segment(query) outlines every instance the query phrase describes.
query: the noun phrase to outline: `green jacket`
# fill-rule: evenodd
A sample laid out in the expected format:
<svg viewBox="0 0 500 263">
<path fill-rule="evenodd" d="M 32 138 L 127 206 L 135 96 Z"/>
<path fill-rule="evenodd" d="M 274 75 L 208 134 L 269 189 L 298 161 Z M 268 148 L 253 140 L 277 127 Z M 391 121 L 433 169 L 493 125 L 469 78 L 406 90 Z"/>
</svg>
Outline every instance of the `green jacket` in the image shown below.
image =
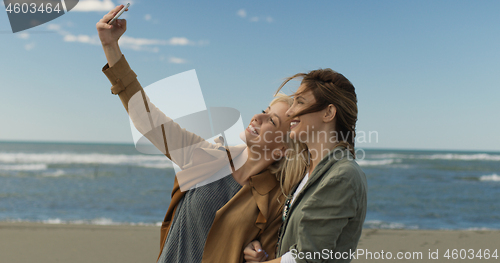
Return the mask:
<svg viewBox="0 0 500 263">
<path fill-rule="evenodd" d="M 366 214 L 367 204 L 367 183 L 365 175 L 348 150 L 342 147 L 337 147 L 321 160 L 310 176 L 307 182 L 289 209 L 288 213 L 280 231 L 277 256 L 281 256 L 289 251 L 293 254 L 296 262 L 350 262 L 352 253 L 355 252 L 361 233 Z M 335 259 L 342 256 L 348 259 Z"/>
</svg>

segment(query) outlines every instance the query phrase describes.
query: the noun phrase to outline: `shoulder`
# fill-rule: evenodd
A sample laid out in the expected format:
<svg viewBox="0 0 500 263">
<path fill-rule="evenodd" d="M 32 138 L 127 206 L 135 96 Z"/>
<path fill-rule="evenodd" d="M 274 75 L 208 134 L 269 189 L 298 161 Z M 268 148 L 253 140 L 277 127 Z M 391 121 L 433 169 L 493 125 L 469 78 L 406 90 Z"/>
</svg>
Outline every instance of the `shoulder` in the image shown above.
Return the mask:
<svg viewBox="0 0 500 263">
<path fill-rule="evenodd" d="M 317 191 L 316 195 L 320 196 L 320 199 L 327 200 L 330 202 L 336 202 L 342 200 L 352 199 L 354 203 L 359 203 L 366 199 L 367 189 L 367 181 L 364 173 L 355 161 L 356 160 L 346 158 L 338 161 L 324 174 L 316 190 Z"/>
<path fill-rule="evenodd" d="M 340 160 L 336 163 L 325 173 L 324 180 L 329 181 L 341 181 L 348 184 L 357 185 L 362 184 L 366 184 L 366 177 L 364 173 L 360 167 L 354 159 L 350 158 L 345 158 Z"/>
</svg>

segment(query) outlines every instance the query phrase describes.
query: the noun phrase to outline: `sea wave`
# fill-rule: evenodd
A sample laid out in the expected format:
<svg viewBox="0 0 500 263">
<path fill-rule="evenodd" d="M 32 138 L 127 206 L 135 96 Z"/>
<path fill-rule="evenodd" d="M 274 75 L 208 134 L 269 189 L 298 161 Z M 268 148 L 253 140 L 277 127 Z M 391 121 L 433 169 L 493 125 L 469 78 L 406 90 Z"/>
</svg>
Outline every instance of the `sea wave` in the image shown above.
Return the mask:
<svg viewBox="0 0 500 263">
<path fill-rule="evenodd" d="M 42 164 L 44 163 L 40 164 L 0 164 L 0 170 L 7 171 L 35 171 L 46 170 L 47 168 L 47 164 Z"/>
<path fill-rule="evenodd" d="M 479 154 L 454 154 L 448 153 L 450 154 L 441 154 L 425 155 L 416 158 L 414 157 L 412 158 L 418 159 L 418 158 L 422 159 L 441 160 L 451 160 L 472 161 L 500 161 L 500 155 L 495 155 L 483 153 Z"/>
<path fill-rule="evenodd" d="M 0 170 L 32 170 L 46 170 L 48 165 L 53 164 L 102 164 L 136 166 L 161 169 L 173 167 L 171 161 L 164 156 L 139 155 L 109 154 L 91 153 L 87 154 L 69 153 L 0 153 Z"/>
<path fill-rule="evenodd" d="M 490 175 L 485 175 L 481 176 L 479 180 L 482 181 L 493 181 L 500 182 L 500 176 L 496 174 L 492 174 Z"/>
<path fill-rule="evenodd" d="M 381 159 L 413 159 L 436 160 L 449 160 L 472 161 L 500 161 L 500 155 L 494 154 L 483 153 L 467 154 L 449 153 L 431 154 L 413 154 L 391 153 L 387 153 L 385 154 L 370 154 L 368 158 Z"/>
<path fill-rule="evenodd" d="M 57 171 L 49 172 L 45 172 L 41 174 L 44 177 L 58 177 L 62 176 L 66 174 L 64 170 L 60 169 L 55 170 Z"/>
<path fill-rule="evenodd" d="M 493 228 L 481 227 L 474 227 L 465 229 L 467 231 L 486 231 L 497 230 Z"/>
<path fill-rule="evenodd" d="M 379 220 L 369 220 L 364 222 L 365 227 L 375 229 L 418 229 L 419 227 L 415 225 L 406 225 L 402 223 L 394 222 L 387 222 Z"/>
<path fill-rule="evenodd" d="M 58 218 L 53 218 L 45 220 L 30 220 L 14 219 L 10 219 L 3 222 L 16 223 L 31 223 L 54 224 L 64 224 L 87 225 L 121 225 L 142 226 L 161 226 L 163 222 L 150 223 L 136 222 L 138 223 L 128 222 L 120 222 L 114 221 L 109 218 L 97 218 L 89 220 L 65 220 Z"/>
<path fill-rule="evenodd" d="M 388 165 L 392 164 L 396 162 L 400 162 L 400 159 L 390 159 L 372 160 L 366 160 L 361 159 L 355 161 L 361 166 L 379 166 Z"/>
<path fill-rule="evenodd" d="M 390 153 L 385 153 L 383 154 L 367 154 L 367 157 L 375 159 L 405 159 L 409 158 L 410 155 L 406 154 Z"/>
</svg>

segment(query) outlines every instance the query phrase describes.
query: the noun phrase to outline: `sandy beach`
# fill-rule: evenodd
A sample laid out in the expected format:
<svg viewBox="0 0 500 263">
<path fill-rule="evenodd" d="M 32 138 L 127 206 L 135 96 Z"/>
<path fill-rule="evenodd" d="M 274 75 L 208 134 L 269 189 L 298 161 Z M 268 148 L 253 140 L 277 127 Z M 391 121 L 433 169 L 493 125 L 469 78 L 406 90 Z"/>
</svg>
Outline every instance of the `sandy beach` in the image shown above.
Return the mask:
<svg viewBox="0 0 500 263">
<path fill-rule="evenodd" d="M 62 262 L 99 262 L 110 263 L 155 262 L 159 248 L 159 227 L 153 226 L 110 226 L 63 224 L 13 223 L 0 223 L 0 262 L 4 263 L 29 262 L 47 263 Z M 419 262 L 465 261 L 470 262 L 498 262 L 500 259 L 491 258 L 487 260 L 476 258 L 478 249 L 489 249 L 491 255 L 495 249 L 500 250 L 500 231 L 482 231 L 412 230 L 396 230 L 364 229 L 358 248 L 364 251 L 365 255 L 357 255 L 355 262 L 385 261 L 389 251 L 392 255 L 392 261 Z M 460 260 L 460 249 L 474 249 L 475 253 L 474 259 Z M 449 248 L 451 257 L 453 249 L 457 249 L 458 259 L 445 259 L 445 253 Z M 429 251 L 437 253 L 438 259 L 429 259 Z M 397 260 L 398 252 L 403 257 L 411 255 L 412 259 L 405 259 Z M 421 252 L 419 260 L 414 258 Z M 381 257 L 384 250 L 384 260 Z M 372 253 L 371 260 L 368 252 Z M 471 257 L 468 251 L 467 257 Z"/>
<path fill-rule="evenodd" d="M 487 259 L 483 258 L 481 259 L 477 258 L 477 253 L 481 248 L 483 256 L 485 249 L 489 249 L 491 255 L 496 248 L 500 254 L 500 231 L 476 230 L 407 230 L 365 229 L 358 245 L 358 249 L 363 249 L 365 253 L 352 262 L 363 262 L 384 261 L 387 259 L 375 259 L 376 255 L 375 252 L 380 252 L 384 251 L 386 256 L 389 251 L 392 255 L 391 261 L 418 262 L 490 262 L 500 262 L 500 256 L 498 260 L 493 258 Z M 453 249 L 456 249 L 457 259 L 453 259 Z M 462 256 L 466 255 L 467 259 L 460 259 L 460 250 L 462 250 Z M 372 252 L 372 259 L 368 257 L 366 251 Z M 450 259 L 445 257 L 447 249 L 449 252 Z M 403 252 L 399 254 L 404 259 L 398 260 L 398 252 Z M 470 249 L 474 249 L 474 256 L 470 255 Z M 420 257 L 416 259 L 421 251 Z M 433 255 L 428 255 L 430 251 Z M 437 257 L 436 259 L 430 259 Z"/>
<path fill-rule="evenodd" d="M 13 223 L 0 223 L 0 263 L 26 263 L 30 262 L 47 263 L 65 262 L 80 263 L 110 263 L 155 262 L 159 251 L 159 227 L 149 226 L 111 226 L 89 225 L 63 224 Z"/>
</svg>

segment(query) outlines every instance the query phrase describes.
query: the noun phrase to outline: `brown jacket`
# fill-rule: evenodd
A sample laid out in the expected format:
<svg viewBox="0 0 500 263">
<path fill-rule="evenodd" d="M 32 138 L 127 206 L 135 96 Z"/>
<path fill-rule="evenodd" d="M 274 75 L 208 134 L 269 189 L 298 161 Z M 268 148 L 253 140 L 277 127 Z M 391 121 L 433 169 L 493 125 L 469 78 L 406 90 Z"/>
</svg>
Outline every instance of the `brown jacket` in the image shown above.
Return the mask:
<svg viewBox="0 0 500 263">
<path fill-rule="evenodd" d="M 279 228 L 282 222 L 282 210 L 284 202 L 284 198 L 275 175 L 266 170 L 258 174 L 250 177 L 248 183 L 226 204 L 218 210 L 206 240 L 202 262 L 244 262 L 243 253 L 244 247 L 253 240 L 257 239 L 262 243 L 263 249 L 269 253 L 269 259 L 275 258 L 275 253 Z M 161 123 L 157 123 L 157 131 L 161 132 L 163 142 L 155 141 L 143 133 L 157 147 L 170 159 L 180 166 L 183 170 L 176 175 L 172 192 L 170 204 L 161 227 L 160 248 L 160 257 L 177 206 L 186 191 L 181 191 L 178 179 L 185 180 L 182 184 L 192 185 L 215 173 L 230 161 L 227 156 L 237 156 L 246 148 L 241 146 L 227 147 L 230 154 L 226 154 L 226 149 L 219 144 L 211 144 L 195 134 L 188 132 L 170 119 L 162 114 L 157 119 L 164 119 Z M 132 115 L 129 111 L 129 102 L 138 96 L 143 100 L 145 108 L 151 119 L 152 114 L 156 108 L 150 103 L 134 73 L 123 56 L 112 68 L 106 64 L 102 70 L 113 86 L 111 90 L 113 94 L 118 94 L 127 112 Z M 176 148 L 175 144 L 180 141 L 187 142 L 193 146 L 182 152 L 182 156 L 172 156 L 168 149 Z M 168 140 L 169 135 L 175 134 L 175 140 Z M 197 177 L 202 171 L 205 177 Z"/>
</svg>

